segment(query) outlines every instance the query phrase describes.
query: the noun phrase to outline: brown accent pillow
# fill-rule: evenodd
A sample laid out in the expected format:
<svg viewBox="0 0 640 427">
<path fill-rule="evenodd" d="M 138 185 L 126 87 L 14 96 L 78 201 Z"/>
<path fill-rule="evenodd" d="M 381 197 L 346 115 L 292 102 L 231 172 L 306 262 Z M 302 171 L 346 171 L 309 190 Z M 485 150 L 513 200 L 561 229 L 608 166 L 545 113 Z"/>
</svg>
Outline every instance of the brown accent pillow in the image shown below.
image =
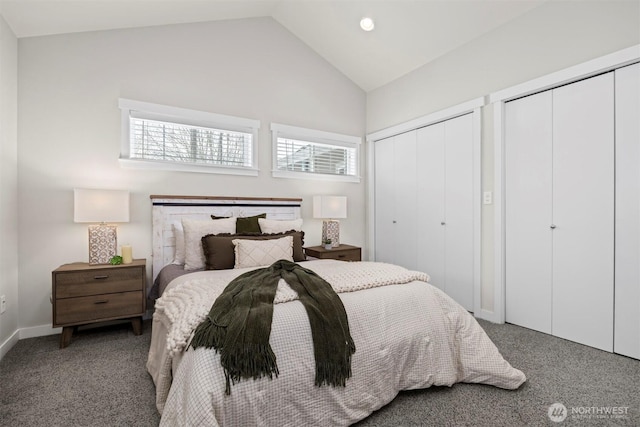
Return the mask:
<svg viewBox="0 0 640 427">
<path fill-rule="evenodd" d="M 236 233 L 242 234 L 247 233 L 260 233 L 261 231 L 258 220 L 258 218 L 266 218 L 267 213 L 265 213 L 254 216 L 248 217 L 237 217 L 236 222 Z M 227 217 L 219 217 L 214 215 L 210 215 L 213 220 L 218 219 L 229 218 Z"/>
<path fill-rule="evenodd" d="M 264 234 L 209 234 L 202 237 L 202 245 L 205 258 L 205 269 L 210 270 L 233 269 L 235 264 L 235 252 L 232 240 L 237 239 L 262 240 L 277 239 L 289 235 L 293 236 L 293 259 L 295 262 L 307 260 L 303 249 L 304 241 L 304 232 L 292 230 L 284 233 Z"/>
</svg>

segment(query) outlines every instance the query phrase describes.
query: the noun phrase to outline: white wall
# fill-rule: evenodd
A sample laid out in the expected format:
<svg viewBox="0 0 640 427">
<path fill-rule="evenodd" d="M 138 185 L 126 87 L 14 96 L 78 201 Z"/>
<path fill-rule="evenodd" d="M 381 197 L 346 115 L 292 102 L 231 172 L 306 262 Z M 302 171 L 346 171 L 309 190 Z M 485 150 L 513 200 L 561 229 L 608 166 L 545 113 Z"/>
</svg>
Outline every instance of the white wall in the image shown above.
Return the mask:
<svg viewBox="0 0 640 427">
<path fill-rule="evenodd" d="M 17 339 L 18 319 L 18 225 L 17 193 L 18 195 L 17 171 L 17 39 L 4 19 L 0 15 L 0 237 L 0 294 L 6 297 L 7 309 L 0 317 L 0 360 Z"/>
<path fill-rule="evenodd" d="M 273 122 L 359 136 L 365 133 L 365 93 L 270 17 L 253 19 L 28 38 L 19 39 L 19 145 L 18 149 L 19 207 L 20 329 L 34 327 L 34 335 L 44 333 L 51 326 L 51 270 L 64 263 L 88 260 L 86 224 L 73 224 L 73 187 L 127 189 L 131 191 L 131 222 L 118 226 L 119 243 L 132 243 L 135 257 L 151 258 L 151 214 L 149 194 L 302 197 L 307 244 L 320 244 L 321 222 L 312 219 L 312 196 L 316 194 L 339 194 L 348 196 L 349 218 L 342 221 L 342 241 L 357 245 L 365 244 L 365 200 L 364 183 L 341 183 L 271 178 L 271 144 L 269 125 Z M 117 106 L 119 97 L 261 120 L 259 151 L 259 177 L 250 177 L 121 169 L 118 163 L 120 144 L 120 112 Z"/>
<path fill-rule="evenodd" d="M 518 84 L 640 43 L 640 1 L 555 1 L 550 2 L 417 70 L 383 87 L 367 94 L 367 133 L 373 132 Z M 494 278 L 493 205 L 482 205 L 482 309 L 493 312 Z M 488 107 L 483 109 L 482 169 L 483 191 L 492 191 L 494 174 L 493 111 Z"/>
</svg>

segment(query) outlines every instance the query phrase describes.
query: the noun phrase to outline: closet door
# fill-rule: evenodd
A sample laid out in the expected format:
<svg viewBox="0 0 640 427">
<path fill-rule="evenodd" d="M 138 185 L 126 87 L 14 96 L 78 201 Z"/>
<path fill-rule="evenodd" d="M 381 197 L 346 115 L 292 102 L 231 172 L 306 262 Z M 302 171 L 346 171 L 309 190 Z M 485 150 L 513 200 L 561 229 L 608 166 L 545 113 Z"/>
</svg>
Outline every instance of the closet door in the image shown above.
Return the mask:
<svg viewBox="0 0 640 427">
<path fill-rule="evenodd" d="M 417 269 L 417 237 L 415 231 L 418 222 L 417 213 L 417 195 L 418 187 L 416 171 L 417 167 L 416 156 L 416 143 L 417 131 L 412 131 L 395 136 L 394 152 L 395 192 L 395 200 L 396 214 L 394 219 L 396 244 L 395 249 L 395 263 L 410 269 Z"/>
<path fill-rule="evenodd" d="M 614 110 L 613 73 L 608 73 L 558 88 L 553 90 L 553 251 L 553 290 L 552 331 L 554 335 L 608 351 L 613 351 L 614 214 Z"/>
<path fill-rule="evenodd" d="M 552 91 L 547 91 L 508 102 L 505 106 L 505 279 L 506 286 L 505 295 L 506 321 L 532 329 L 550 334 L 552 330 L 552 233 L 551 226 L 552 180 Z"/>
<path fill-rule="evenodd" d="M 412 131 L 376 142 L 375 151 L 375 196 L 376 250 L 375 257 L 377 261 L 393 263 L 412 269 L 417 269 L 417 238 L 415 230 L 417 220 L 416 139 L 416 131 Z"/>
<path fill-rule="evenodd" d="M 395 217 L 395 188 L 394 157 L 394 145 L 395 137 L 391 137 L 386 139 L 375 142 L 375 154 L 374 158 L 375 170 L 375 260 L 383 262 L 394 262 L 395 247 L 394 226 L 393 222 Z"/>
<path fill-rule="evenodd" d="M 420 166 L 417 171 L 417 178 L 419 185 L 417 207 L 419 225 L 416 229 L 419 244 L 418 255 L 418 270 L 426 272 L 431 278 L 430 283 L 446 292 L 445 263 L 445 167 L 445 126 L 443 122 L 418 129 L 417 134 L 417 161 Z"/>
<path fill-rule="evenodd" d="M 413 270 L 423 271 L 430 275 L 432 284 L 438 287 L 469 311 L 473 311 L 474 286 L 477 279 L 474 275 L 474 267 L 479 253 L 475 250 L 474 197 L 474 174 L 479 166 L 474 165 L 474 126 L 473 113 L 469 113 L 395 136 L 374 142 L 375 216 L 375 260 L 397 264 Z"/>
<path fill-rule="evenodd" d="M 422 128 L 417 131 L 418 194 L 417 209 L 419 224 L 416 228 L 419 256 L 417 269 L 427 272 L 431 277 L 431 283 L 441 289 L 468 310 L 473 311 L 473 263 L 474 259 L 473 242 L 473 122 L 471 113 L 456 118 Z"/>
<path fill-rule="evenodd" d="M 640 120 L 640 63 L 615 70 L 616 128 L 616 230 L 615 253 L 615 307 L 614 352 L 640 359 Z"/>
<path fill-rule="evenodd" d="M 445 159 L 444 201 L 445 211 L 444 224 L 445 234 L 445 274 L 446 280 L 445 291 L 449 295 L 467 310 L 473 311 L 473 262 L 474 258 L 473 207 L 473 125 L 472 114 L 468 114 L 444 122 L 445 130 Z"/>
</svg>

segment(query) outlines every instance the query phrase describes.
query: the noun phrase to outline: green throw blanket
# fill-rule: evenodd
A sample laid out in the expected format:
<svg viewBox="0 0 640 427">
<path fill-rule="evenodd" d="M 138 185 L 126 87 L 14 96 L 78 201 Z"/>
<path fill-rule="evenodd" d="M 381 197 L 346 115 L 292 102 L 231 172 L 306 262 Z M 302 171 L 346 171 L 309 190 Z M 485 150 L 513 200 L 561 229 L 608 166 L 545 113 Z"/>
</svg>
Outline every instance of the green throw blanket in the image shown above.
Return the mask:
<svg viewBox="0 0 640 427">
<path fill-rule="evenodd" d="M 269 343 L 273 313 L 273 303 L 279 279 L 284 279 L 297 294 L 307 313 L 312 333 L 316 370 L 315 385 L 345 386 L 346 381 L 351 375 L 351 356 L 355 351 L 355 346 L 350 334 L 346 312 L 339 297 L 328 283 L 314 272 L 290 261 L 280 260 L 270 266 L 245 273 L 231 281 L 214 303 L 207 317 L 197 328 L 190 345 L 194 349 L 199 347 L 214 348 L 220 353 L 226 379 L 226 394 L 230 394 L 230 381 L 236 382 L 242 379 L 278 376 L 276 358 Z"/>
</svg>

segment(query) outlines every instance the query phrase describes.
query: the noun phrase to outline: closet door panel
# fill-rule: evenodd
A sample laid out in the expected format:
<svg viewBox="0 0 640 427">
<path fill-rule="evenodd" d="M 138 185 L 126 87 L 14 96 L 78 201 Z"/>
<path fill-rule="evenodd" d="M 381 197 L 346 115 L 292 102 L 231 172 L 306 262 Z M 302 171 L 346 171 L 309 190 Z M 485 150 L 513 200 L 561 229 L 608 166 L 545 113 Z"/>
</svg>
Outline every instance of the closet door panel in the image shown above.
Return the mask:
<svg viewBox="0 0 640 427">
<path fill-rule="evenodd" d="M 416 146 L 417 130 L 401 134 L 395 137 L 394 150 L 395 196 L 395 237 L 396 241 L 395 250 L 395 263 L 410 269 L 417 269 L 417 238 L 415 230 L 418 225 L 417 208 L 417 188 L 416 171 L 417 166 L 416 157 Z"/>
<path fill-rule="evenodd" d="M 557 336 L 609 351 L 613 350 L 614 202 L 614 122 L 613 73 L 608 73 L 553 90 L 553 222 L 556 227 L 553 231 L 553 334 Z"/>
<path fill-rule="evenodd" d="M 395 228 L 393 223 L 395 216 L 395 203 L 394 199 L 395 195 L 394 160 L 394 143 L 395 137 L 385 139 L 375 142 L 375 236 L 375 261 L 394 263 L 395 259 Z"/>
<path fill-rule="evenodd" d="M 552 169 L 552 92 L 548 91 L 505 103 L 505 245 L 506 321 L 542 332 L 552 333 L 552 237 L 551 233 Z"/>
<path fill-rule="evenodd" d="M 615 289 L 614 352 L 640 359 L 640 119 L 640 63 L 615 70 L 616 149 L 616 229 L 615 252 Z"/>
<path fill-rule="evenodd" d="M 473 311 L 473 211 L 473 126 L 472 115 L 468 114 L 445 122 L 445 155 L 444 159 L 445 167 L 445 179 L 444 183 L 445 191 L 445 259 L 446 293 L 468 310 Z"/>
<path fill-rule="evenodd" d="M 444 146 L 445 126 L 443 122 L 426 127 L 417 130 L 417 157 L 418 166 L 417 171 L 418 191 L 417 208 L 419 223 L 416 229 L 418 240 L 418 270 L 425 272 L 430 275 L 432 284 L 444 291 L 446 283 L 445 274 L 445 226 L 441 224 L 445 219 L 444 202 L 445 198 L 444 189 L 445 169 L 444 158 Z"/>
</svg>

